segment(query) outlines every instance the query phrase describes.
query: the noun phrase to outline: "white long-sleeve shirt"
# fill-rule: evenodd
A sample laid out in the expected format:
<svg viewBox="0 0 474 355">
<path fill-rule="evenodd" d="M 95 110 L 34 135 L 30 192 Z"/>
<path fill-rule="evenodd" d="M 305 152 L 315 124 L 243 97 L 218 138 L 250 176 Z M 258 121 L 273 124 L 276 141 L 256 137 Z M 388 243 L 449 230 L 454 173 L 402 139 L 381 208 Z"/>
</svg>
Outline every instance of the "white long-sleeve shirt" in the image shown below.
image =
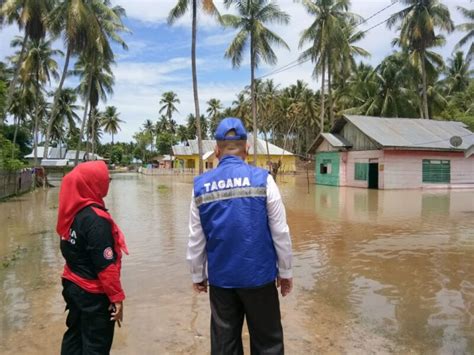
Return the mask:
<svg viewBox="0 0 474 355">
<path fill-rule="evenodd" d="M 275 249 L 277 254 L 279 275 L 282 278 L 292 278 L 292 247 L 289 229 L 287 222 L 285 208 L 283 204 L 279 190 L 272 176 L 268 174 L 267 183 L 267 207 L 268 221 Z M 206 265 L 207 261 L 206 246 L 206 238 L 202 227 L 198 208 L 193 195 L 190 206 L 189 227 L 189 238 L 187 252 L 187 258 L 192 276 L 193 283 L 197 283 L 201 282 L 207 278 L 207 274 Z"/>
</svg>

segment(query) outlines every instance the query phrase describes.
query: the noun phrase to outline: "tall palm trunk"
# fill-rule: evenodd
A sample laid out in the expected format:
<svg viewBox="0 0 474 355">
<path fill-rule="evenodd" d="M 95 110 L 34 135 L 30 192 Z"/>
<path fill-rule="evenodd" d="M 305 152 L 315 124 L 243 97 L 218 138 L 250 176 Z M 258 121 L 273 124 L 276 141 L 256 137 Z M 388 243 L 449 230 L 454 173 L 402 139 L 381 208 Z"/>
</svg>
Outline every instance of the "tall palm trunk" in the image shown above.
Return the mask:
<svg viewBox="0 0 474 355">
<path fill-rule="evenodd" d="M 86 125 L 88 109 L 92 87 L 92 75 L 93 74 L 89 73 L 89 79 L 88 83 L 87 94 L 85 98 L 85 105 L 83 119 L 81 125 L 81 127 L 79 137 L 77 148 L 74 165 L 76 166 L 78 165 L 79 157 L 79 153 L 82 146 L 82 139 Z"/>
<path fill-rule="evenodd" d="M 192 3 L 192 54 L 192 68 L 193 90 L 195 110 L 196 127 L 198 139 L 199 168 L 199 174 L 203 174 L 203 162 L 202 155 L 203 157 L 202 138 L 200 115 L 199 103 L 198 92 L 197 79 L 196 58 L 196 43 L 197 21 L 197 0 L 193 0 Z"/>
<path fill-rule="evenodd" d="M 14 159 L 14 157 L 16 145 L 17 136 L 19 127 L 20 121 L 19 117 L 14 117 L 14 123 L 15 127 L 13 140 L 12 143 L 13 143 L 12 145 L 11 158 Z"/>
<path fill-rule="evenodd" d="M 49 146 L 49 142 L 54 121 L 58 108 L 58 103 L 67 73 L 71 54 L 71 48 L 68 46 L 64 67 L 59 86 L 55 94 L 50 118 L 48 124 L 45 139 L 44 149 L 44 153 L 43 158 L 47 159 L 47 153 Z"/>
<path fill-rule="evenodd" d="M 36 86 L 35 107 L 35 118 L 33 135 L 34 139 L 34 148 L 33 146 L 34 154 L 34 166 L 36 167 L 38 163 L 37 156 L 38 139 L 39 119 L 39 104 L 38 95 L 40 91 L 39 76 L 39 68 L 37 68 L 36 73 Z"/>
<path fill-rule="evenodd" d="M 422 82 L 423 108 L 424 119 L 430 119 L 428 106 L 427 89 L 427 80 L 426 67 L 425 60 L 424 51 L 422 51 L 421 61 L 422 67 Z"/>
<path fill-rule="evenodd" d="M 28 39 L 28 35 L 25 29 L 25 33 L 19 58 L 15 70 L 14 75 L 11 82 L 10 83 L 7 100 L 6 103 L 7 103 L 6 107 L 9 108 L 12 102 L 13 96 L 15 89 L 16 84 L 18 79 L 21 66 L 23 62 L 24 57 L 27 43 Z"/>
<path fill-rule="evenodd" d="M 91 105 L 89 103 L 88 121 L 86 122 L 85 133 L 85 140 L 86 144 L 85 151 L 88 157 L 91 150 L 90 148 L 91 144 L 91 130 L 89 129 L 91 124 L 92 110 L 93 109 Z"/>
<path fill-rule="evenodd" d="M 39 119 L 39 101 L 36 97 L 35 109 L 35 113 L 34 132 L 34 148 L 33 146 L 34 154 L 34 166 L 36 167 L 38 163 L 37 155 L 38 139 Z"/>
<path fill-rule="evenodd" d="M 95 107 L 92 111 L 91 118 L 90 116 L 91 122 L 91 146 L 92 160 L 95 160 L 95 148 L 96 150 L 95 142 L 96 138 L 95 125 L 96 116 L 95 111 L 96 113 Z"/>
<path fill-rule="evenodd" d="M 330 126 L 332 126 L 334 122 L 333 102 L 332 101 L 332 86 L 331 88 L 332 82 L 331 84 L 332 77 L 332 73 L 331 58 L 330 54 L 328 54 L 327 61 L 328 75 L 327 73 L 328 79 L 328 100 L 329 118 Z"/>
<path fill-rule="evenodd" d="M 111 141 L 112 147 L 114 144 L 114 134 L 112 131 L 111 136 L 112 140 Z"/>
<path fill-rule="evenodd" d="M 320 133 L 324 133 L 324 126 L 325 102 L 325 68 L 326 70 L 325 65 L 326 63 L 324 59 L 323 61 L 322 72 L 321 91 L 321 102 L 320 107 L 321 105 L 320 122 Z"/>
<path fill-rule="evenodd" d="M 257 126 L 257 109 L 256 105 L 255 86 L 255 56 L 254 41 L 253 34 L 251 34 L 250 46 L 251 58 L 251 101 L 252 111 L 253 133 L 253 165 L 257 167 L 257 133 L 258 135 Z"/>
</svg>

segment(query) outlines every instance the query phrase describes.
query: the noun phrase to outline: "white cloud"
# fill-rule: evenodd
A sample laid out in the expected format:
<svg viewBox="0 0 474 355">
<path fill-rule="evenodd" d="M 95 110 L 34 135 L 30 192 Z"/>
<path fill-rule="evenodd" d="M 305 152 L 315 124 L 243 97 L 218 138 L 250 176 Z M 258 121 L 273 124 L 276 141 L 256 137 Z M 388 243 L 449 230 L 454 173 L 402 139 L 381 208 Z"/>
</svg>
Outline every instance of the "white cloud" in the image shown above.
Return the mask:
<svg viewBox="0 0 474 355">
<path fill-rule="evenodd" d="M 178 0 L 130 0 L 126 1 L 122 0 L 113 0 L 113 4 L 122 6 L 126 11 L 128 17 L 141 21 L 151 26 L 166 23 L 168 15 L 171 10 L 176 4 Z M 198 13 L 198 19 L 199 25 L 206 28 L 211 28 L 217 25 L 216 21 L 211 17 L 201 13 Z M 189 10 L 183 17 L 176 22 L 175 26 L 180 26 L 191 27 L 191 13 Z M 219 11 L 224 11 L 224 7 L 221 1 L 214 1 Z"/>
</svg>

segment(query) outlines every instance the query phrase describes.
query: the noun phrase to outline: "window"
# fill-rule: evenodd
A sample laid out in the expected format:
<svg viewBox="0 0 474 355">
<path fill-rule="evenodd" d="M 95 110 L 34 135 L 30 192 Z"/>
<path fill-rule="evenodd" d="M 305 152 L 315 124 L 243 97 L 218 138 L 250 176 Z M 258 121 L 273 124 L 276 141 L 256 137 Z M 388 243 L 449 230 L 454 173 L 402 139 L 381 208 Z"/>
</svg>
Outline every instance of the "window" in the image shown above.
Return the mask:
<svg viewBox="0 0 474 355">
<path fill-rule="evenodd" d="M 332 160 L 330 159 L 323 159 L 322 163 L 320 165 L 320 174 L 331 174 L 332 170 Z"/>
<path fill-rule="evenodd" d="M 423 160 L 422 175 L 422 179 L 423 183 L 450 183 L 450 160 L 428 160 Z"/>
<path fill-rule="evenodd" d="M 355 172 L 354 176 L 355 180 L 367 181 L 368 179 L 368 163 L 355 163 Z"/>
</svg>

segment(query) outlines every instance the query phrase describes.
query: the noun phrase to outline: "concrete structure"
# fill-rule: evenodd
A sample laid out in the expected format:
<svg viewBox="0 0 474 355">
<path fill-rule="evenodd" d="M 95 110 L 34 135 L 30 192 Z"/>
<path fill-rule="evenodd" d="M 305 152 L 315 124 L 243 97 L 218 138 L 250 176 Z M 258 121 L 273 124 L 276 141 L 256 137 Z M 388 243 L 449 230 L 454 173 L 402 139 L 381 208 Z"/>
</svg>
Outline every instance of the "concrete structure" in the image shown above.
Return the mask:
<svg viewBox="0 0 474 355">
<path fill-rule="evenodd" d="M 346 115 L 335 123 L 330 133 L 319 134 L 310 151 L 316 153 L 316 184 L 386 189 L 474 187 L 474 156 L 467 157 L 465 154 L 474 143 L 474 135 L 462 122 L 415 119 L 370 117 Z"/>
<path fill-rule="evenodd" d="M 189 140 L 187 146 L 176 145 L 172 147 L 175 158 L 174 168 L 193 169 L 198 169 L 199 163 L 198 147 L 197 140 Z M 268 149 L 271 163 L 276 163 L 281 159 L 282 164 L 279 172 L 296 172 L 296 156 L 292 153 L 268 142 Z M 214 154 L 214 148 L 216 144 L 215 140 L 203 140 L 203 157 L 205 171 L 217 167 L 218 161 Z M 267 144 L 265 140 L 257 139 L 257 166 L 264 168 L 268 168 Z M 253 139 L 251 133 L 248 136 L 248 143 L 250 144 L 249 155 L 246 161 L 251 162 L 253 158 Z"/>
</svg>

